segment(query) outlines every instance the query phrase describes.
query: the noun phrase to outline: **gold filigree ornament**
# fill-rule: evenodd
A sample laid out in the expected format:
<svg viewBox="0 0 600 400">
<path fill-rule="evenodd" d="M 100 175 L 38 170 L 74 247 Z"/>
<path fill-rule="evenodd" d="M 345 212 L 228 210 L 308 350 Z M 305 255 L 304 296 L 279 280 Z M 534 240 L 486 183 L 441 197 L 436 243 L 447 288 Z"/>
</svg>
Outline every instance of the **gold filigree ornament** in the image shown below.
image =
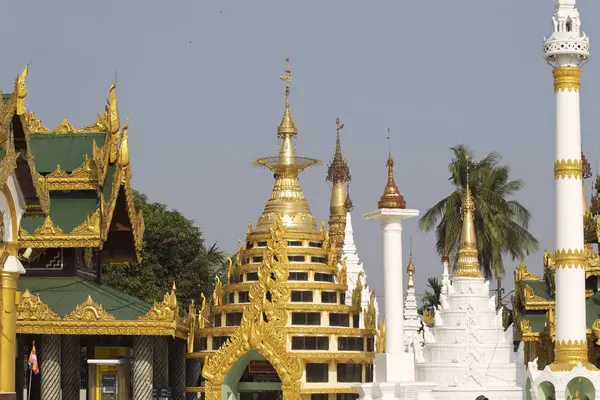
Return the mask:
<svg viewBox="0 0 600 400">
<path fill-rule="evenodd" d="M 380 322 L 379 320 L 379 327 L 378 332 L 376 336 L 376 352 L 380 354 L 385 353 L 385 323 L 382 319 Z"/>
<path fill-rule="evenodd" d="M 557 250 L 554 257 L 555 265 L 560 268 L 585 268 L 586 264 L 586 260 L 585 253 L 584 249 L 574 249 L 576 250 L 568 249 L 563 249 L 561 250 Z"/>
<path fill-rule="evenodd" d="M 51 133 L 50 129 L 49 129 L 43 124 L 41 120 L 37 119 L 33 111 L 27 111 L 24 115 L 26 123 L 28 127 L 28 131 L 32 134 L 47 134 Z"/>
<path fill-rule="evenodd" d="M 221 400 L 221 386 L 226 374 L 239 358 L 252 349 L 265 357 L 275 369 L 282 382 L 283 400 L 296 400 L 300 398 L 300 380 L 303 373 L 301 360 L 298 355 L 287 351 L 287 340 L 284 328 L 288 320 L 286 306 L 289 301 L 290 291 L 285 285 L 289 275 L 288 266 L 286 231 L 280 218 L 270 228 L 271 237 L 268 241 L 262 264 L 258 268 L 259 281 L 250 289 L 250 305 L 244 309 L 241 325 L 219 350 L 209 357 L 204 364 L 202 375 L 206 379 L 205 390 L 207 400 Z"/>
<path fill-rule="evenodd" d="M 554 78 L 554 87 L 555 93 L 560 92 L 558 91 L 564 92 L 565 90 L 578 92 L 580 91 L 580 83 L 581 69 L 572 67 L 562 67 L 553 69 L 552 73 Z"/>
<path fill-rule="evenodd" d="M 69 122 L 67 118 L 65 118 L 62 122 L 57 125 L 53 132 L 53 133 L 60 134 L 72 134 L 77 132 L 77 129 Z"/>
<path fill-rule="evenodd" d="M 373 289 L 370 294 L 370 298 L 368 306 L 364 311 L 364 319 L 365 329 L 370 330 L 376 330 L 376 315 L 375 302 L 374 295 L 375 297 L 375 292 Z"/>
<path fill-rule="evenodd" d="M 25 100 L 28 93 L 25 78 L 27 77 L 29 70 L 29 64 L 27 64 L 22 72 L 20 73 L 15 82 L 15 92 L 17 96 L 16 111 L 17 115 L 22 115 L 26 113 L 26 109 Z"/>
<path fill-rule="evenodd" d="M 554 306 L 554 300 L 549 300 L 535 294 L 535 293 L 531 286 L 526 284 L 522 286 L 522 296 L 525 310 L 547 310 Z"/>
<path fill-rule="evenodd" d="M 75 310 L 68 314 L 64 319 L 66 321 L 106 321 L 115 320 L 115 317 L 103 309 L 103 306 L 97 303 L 92 300 L 91 296 L 88 296 L 85 302 L 78 305 Z"/>
<path fill-rule="evenodd" d="M 586 368 L 590 370 L 598 370 L 595 366 L 588 361 L 588 347 L 587 342 L 584 338 L 583 340 L 564 340 L 555 342 L 555 360 L 549 367 L 552 371 L 559 372 L 571 371 L 579 362 Z"/>
<path fill-rule="evenodd" d="M 596 339 L 596 344 L 600 346 L 600 317 L 598 318 L 596 318 L 592 326 L 592 332 Z"/>
<path fill-rule="evenodd" d="M 54 171 L 44 177 L 40 177 L 40 180 L 45 183 L 48 190 L 55 191 L 82 190 L 96 190 L 98 186 L 98 182 L 96 177 L 92 168 L 92 161 L 86 154 L 84 161 L 81 166 L 69 173 L 62 169 L 58 163 Z"/>
<path fill-rule="evenodd" d="M 76 227 L 69 233 L 64 232 L 62 229 L 54 224 L 50 216 L 46 217 L 43 225 L 35 229 L 33 233 L 27 232 L 24 228 L 20 227 L 19 234 L 20 243 L 22 247 L 41 248 L 50 248 L 67 247 L 71 248 L 78 247 L 98 247 L 100 244 L 100 210 L 97 209 L 83 221 L 80 225 Z"/>
<path fill-rule="evenodd" d="M 515 282 L 519 282 L 523 280 L 540 280 L 540 277 L 536 275 L 530 273 L 527 268 L 526 264 L 525 264 L 521 262 L 517 267 L 515 270 Z"/>
<path fill-rule="evenodd" d="M 359 310 L 361 309 L 362 297 L 362 292 L 363 288 L 362 281 L 362 276 L 364 275 L 364 271 L 360 271 L 360 272 L 357 277 L 356 284 L 356 285 L 352 292 L 351 303 L 352 301 L 352 307 Z"/>
<path fill-rule="evenodd" d="M 179 321 L 179 309 L 176 294 L 176 287 L 174 282 L 170 293 L 166 293 L 162 301 L 160 302 L 154 302 L 150 310 L 144 315 L 139 317 L 138 320 L 143 321 Z"/>
<path fill-rule="evenodd" d="M 554 179 L 563 179 L 567 178 L 572 179 L 583 179 L 583 164 L 581 159 L 577 160 L 571 160 L 573 159 L 565 160 L 563 159 L 559 161 L 555 159 L 554 166 Z"/>
<path fill-rule="evenodd" d="M 32 294 L 31 294 L 27 288 L 23 294 L 22 294 L 20 303 L 17 307 L 17 321 L 59 321 L 61 318 L 45 304 L 41 301 L 40 297 Z"/>
</svg>

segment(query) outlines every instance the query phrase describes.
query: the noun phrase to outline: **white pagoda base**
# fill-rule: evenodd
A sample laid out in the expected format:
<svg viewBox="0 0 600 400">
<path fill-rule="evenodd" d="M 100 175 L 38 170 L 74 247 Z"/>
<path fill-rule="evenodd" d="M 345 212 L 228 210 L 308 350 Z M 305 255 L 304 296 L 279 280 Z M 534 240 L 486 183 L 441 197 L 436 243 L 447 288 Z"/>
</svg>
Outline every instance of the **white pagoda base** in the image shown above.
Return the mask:
<svg viewBox="0 0 600 400">
<path fill-rule="evenodd" d="M 580 400 L 596 399 L 600 398 L 600 371 L 591 371 L 579 364 L 573 369 L 567 372 L 552 372 L 548 366 L 543 370 L 537 370 L 537 359 L 528 364 L 527 379 L 525 386 L 525 400 L 547 399 L 565 399 L 570 400 L 574 398 L 576 392 L 578 392 Z"/>
<path fill-rule="evenodd" d="M 482 395 L 491 400 L 523 400 L 523 388 L 519 383 L 518 370 L 523 376 L 525 371 L 524 367 L 518 368 L 517 354 L 513 350 L 512 327 L 505 332 L 502 325 L 502 312 L 496 312 L 495 297 L 489 295 L 489 283 L 480 278 L 456 278 L 449 287 L 448 295 L 442 295 L 441 308 L 435 311 L 435 325 L 433 329 L 425 328 L 425 344 L 422 350 L 415 342 L 416 380 L 436 382 L 432 394 L 435 400 L 473 400 Z"/>
</svg>

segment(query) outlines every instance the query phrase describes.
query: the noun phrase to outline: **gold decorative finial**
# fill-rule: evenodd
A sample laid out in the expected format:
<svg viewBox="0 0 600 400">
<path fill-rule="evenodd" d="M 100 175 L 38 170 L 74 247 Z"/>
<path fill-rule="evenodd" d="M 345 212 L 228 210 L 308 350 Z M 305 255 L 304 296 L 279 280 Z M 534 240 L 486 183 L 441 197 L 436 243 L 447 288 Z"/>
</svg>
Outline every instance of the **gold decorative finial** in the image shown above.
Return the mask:
<svg viewBox="0 0 600 400">
<path fill-rule="evenodd" d="M 381 209 L 388 208 L 403 209 L 406 207 L 406 203 L 395 183 L 394 176 L 394 162 L 391 153 L 391 147 L 390 147 L 388 159 L 386 164 L 388 168 L 388 181 L 383 194 L 380 198 L 378 204 L 378 208 Z M 390 131 L 388 128 L 388 134 L 387 138 L 389 144 L 390 138 Z"/>
<path fill-rule="evenodd" d="M 130 159 L 128 145 L 128 133 L 127 135 L 128 127 L 128 118 L 123 127 L 122 131 L 122 135 L 121 142 L 119 150 L 119 165 L 122 167 L 126 167 L 129 163 Z"/>
<path fill-rule="evenodd" d="M 412 237 L 409 237 L 409 245 L 410 253 L 409 262 L 407 267 L 408 279 L 408 288 L 410 289 L 414 287 L 413 276 L 415 269 L 412 258 Z"/>
<path fill-rule="evenodd" d="M 460 248 L 458 254 L 458 260 L 454 277 L 483 278 L 480 270 L 475 229 L 475 204 L 471 192 L 469 182 L 469 158 L 467 155 L 466 180 L 466 184 L 461 209 L 463 221 Z"/>
<path fill-rule="evenodd" d="M 25 99 L 28 92 L 25 80 L 28 74 L 29 70 L 29 64 L 27 64 L 23 70 L 19 75 L 16 80 L 15 84 L 15 88 L 17 99 L 17 104 L 16 109 L 17 115 L 24 115 L 26 112 Z"/>
<path fill-rule="evenodd" d="M 286 86 L 285 93 L 286 101 L 286 105 L 284 115 L 281 123 L 278 128 L 278 136 L 282 137 L 286 134 L 293 136 L 297 135 L 297 129 L 293 120 L 290 109 L 290 104 L 289 100 L 290 94 L 290 83 L 292 82 L 291 71 L 289 64 L 289 56 L 286 60 L 286 64 L 285 75 L 281 76 L 280 75 L 280 79 L 285 82 Z"/>
<path fill-rule="evenodd" d="M 344 128 L 344 124 L 341 124 L 338 117 L 335 122 L 336 124 L 336 135 L 337 135 L 335 152 L 331 162 L 330 162 L 328 166 L 328 170 L 326 180 L 333 183 L 339 182 L 344 183 L 351 181 L 351 177 L 349 168 L 347 163 L 342 154 L 340 136 L 341 131 Z"/>
<path fill-rule="evenodd" d="M 352 211 L 353 207 L 353 205 L 350 194 L 349 189 L 349 183 L 347 183 L 346 186 L 346 199 L 344 205 L 346 212 L 348 212 Z"/>
<path fill-rule="evenodd" d="M 107 131 L 109 135 L 107 139 L 108 139 L 110 151 L 110 163 L 117 163 L 119 140 L 118 135 L 120 128 L 120 119 L 118 111 L 118 106 L 116 96 L 116 72 L 115 74 L 115 79 L 109 90 L 109 96 L 105 110 Z"/>
</svg>

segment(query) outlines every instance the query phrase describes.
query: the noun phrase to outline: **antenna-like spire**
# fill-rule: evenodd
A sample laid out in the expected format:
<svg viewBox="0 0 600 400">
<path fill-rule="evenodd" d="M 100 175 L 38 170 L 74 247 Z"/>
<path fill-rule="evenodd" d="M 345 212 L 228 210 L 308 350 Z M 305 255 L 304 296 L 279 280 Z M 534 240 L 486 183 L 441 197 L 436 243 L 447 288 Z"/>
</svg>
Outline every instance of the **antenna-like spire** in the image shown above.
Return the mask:
<svg viewBox="0 0 600 400">
<path fill-rule="evenodd" d="M 477 278 L 483 278 L 480 270 L 480 266 L 478 258 L 477 244 L 475 230 L 475 204 L 472 197 L 469 182 L 470 178 L 469 173 L 469 167 L 470 161 L 467 155 L 466 162 L 466 187 L 464 193 L 461 209 L 463 220 L 460 248 L 458 254 L 458 259 L 454 278 L 460 277 Z"/>
<path fill-rule="evenodd" d="M 292 81 L 291 70 L 289 64 L 289 56 L 286 60 L 286 65 L 285 74 L 279 78 L 286 83 L 285 93 L 286 104 L 283 118 L 279 126 L 278 131 L 278 136 L 283 137 L 285 133 L 293 136 L 297 135 L 297 129 L 292 117 L 290 109 L 290 84 Z"/>
<path fill-rule="evenodd" d="M 378 209 L 389 208 L 405 209 L 406 203 L 395 183 L 393 166 L 394 168 L 394 161 L 391 154 L 390 135 L 390 131 L 388 128 L 388 135 L 387 137 L 389 149 L 389 154 L 388 159 L 386 164 L 388 169 L 388 181 L 383 194 L 380 198 L 378 205 Z"/>
<path fill-rule="evenodd" d="M 409 239 L 409 249 L 410 253 L 409 262 L 407 266 L 408 280 L 408 287 L 409 289 L 414 287 L 413 276 L 415 272 L 415 268 L 413 264 L 412 257 L 412 236 L 410 236 Z"/>
</svg>

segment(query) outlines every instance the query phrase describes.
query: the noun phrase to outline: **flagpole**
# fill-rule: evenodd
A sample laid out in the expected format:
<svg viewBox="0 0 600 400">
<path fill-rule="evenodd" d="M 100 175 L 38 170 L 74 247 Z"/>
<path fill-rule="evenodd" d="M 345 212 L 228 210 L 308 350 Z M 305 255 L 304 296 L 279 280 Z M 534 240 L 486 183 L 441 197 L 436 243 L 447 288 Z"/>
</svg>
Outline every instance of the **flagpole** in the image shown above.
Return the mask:
<svg viewBox="0 0 600 400">
<path fill-rule="evenodd" d="M 30 368 L 29 380 L 28 387 L 28 400 L 32 399 L 31 398 L 31 389 L 32 373 L 32 369 Z"/>
</svg>

